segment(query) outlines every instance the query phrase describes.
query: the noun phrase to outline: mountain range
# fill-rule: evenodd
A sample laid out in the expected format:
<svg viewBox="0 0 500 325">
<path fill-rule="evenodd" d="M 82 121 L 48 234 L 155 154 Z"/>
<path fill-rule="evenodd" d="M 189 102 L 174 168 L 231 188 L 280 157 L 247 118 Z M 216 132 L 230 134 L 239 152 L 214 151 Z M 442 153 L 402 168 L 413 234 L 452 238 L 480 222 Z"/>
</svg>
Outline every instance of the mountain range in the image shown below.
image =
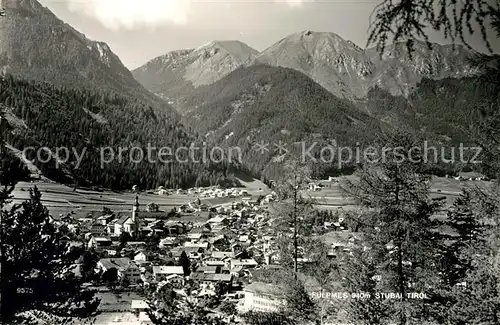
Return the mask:
<svg viewBox="0 0 500 325">
<path fill-rule="evenodd" d="M 386 48 L 385 52 L 381 54 L 372 48 L 364 50 L 352 42 L 344 39 L 335 33 L 304 31 L 284 38 L 260 53 L 248 46 L 238 41 L 211 42 L 195 50 L 183 50 L 170 52 L 154 59 L 132 71 L 137 80 L 153 92 L 172 101 L 183 97 L 197 87 L 219 80 L 238 67 L 256 64 L 264 64 L 276 67 L 290 68 L 302 72 L 336 96 L 352 100 L 366 98 L 368 91 L 376 85 L 387 90 L 394 95 L 408 95 L 423 78 L 440 79 L 451 77 L 464 77 L 472 75 L 475 71 L 467 60 L 473 53 L 463 46 L 433 44 L 431 49 L 423 42 L 417 42 L 411 57 L 408 52 L 405 43 L 394 44 Z"/>
<path fill-rule="evenodd" d="M 9 138 L 13 147 L 20 149 L 28 144 L 53 148 L 66 142 L 80 146 L 83 138 L 92 149 L 108 144 L 116 147 L 135 144 L 143 147 L 153 139 L 155 145 L 185 145 L 193 141 L 206 141 L 212 146 L 238 146 L 243 149 L 243 159 L 238 166 L 150 165 L 117 164 L 109 167 L 99 176 L 97 160 L 90 161 L 77 178 L 87 183 L 122 188 L 138 183 L 144 186 L 189 186 L 195 183 L 219 183 L 231 175 L 233 168 L 244 168 L 255 176 L 280 174 L 276 163 L 281 157 L 270 150 L 265 154 L 256 153 L 255 145 L 261 142 L 283 142 L 291 146 L 301 141 L 315 141 L 327 145 L 339 142 L 344 145 L 366 144 L 375 139 L 380 130 L 393 126 L 406 128 L 441 143 L 468 138 L 463 131 L 472 115 L 468 103 L 475 104 L 486 95 L 470 86 L 476 72 L 467 59 L 473 54 L 464 47 L 433 44 L 430 49 L 427 44 L 418 42 L 411 56 L 403 43 L 392 44 L 381 54 L 373 49 L 363 49 L 333 33 L 305 31 L 288 36 L 261 52 L 239 41 L 213 41 L 194 49 L 180 49 L 156 58 L 130 72 L 104 42 L 90 40 L 57 17 L 35 0 L 7 0 L 5 17 L 0 18 L 0 66 L 4 76 L 0 85 L 2 103 L 0 107 L 30 132 L 18 132 Z M 328 166 L 316 166 L 319 178 L 331 172 Z M 460 96 L 460 101 L 454 101 L 446 95 Z"/>
<path fill-rule="evenodd" d="M 133 72 L 134 77 L 148 89 L 154 93 L 168 100 L 174 100 L 180 97 L 188 94 L 197 87 L 210 84 L 222 78 L 239 67 L 247 65 L 253 62 L 258 52 L 254 49 L 243 43 L 238 41 L 213 41 L 194 49 L 189 49 L 169 52 L 165 55 L 155 58 Z"/>
</svg>

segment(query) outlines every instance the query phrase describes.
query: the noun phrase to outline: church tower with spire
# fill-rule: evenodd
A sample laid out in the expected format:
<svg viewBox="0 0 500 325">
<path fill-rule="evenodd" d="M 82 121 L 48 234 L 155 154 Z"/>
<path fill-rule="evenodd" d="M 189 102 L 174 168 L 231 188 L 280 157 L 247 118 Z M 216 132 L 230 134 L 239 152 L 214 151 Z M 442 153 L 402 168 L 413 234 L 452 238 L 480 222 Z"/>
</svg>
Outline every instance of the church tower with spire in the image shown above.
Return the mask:
<svg viewBox="0 0 500 325">
<path fill-rule="evenodd" d="M 140 225 L 141 225 L 139 213 L 139 200 L 137 195 L 136 194 L 135 201 L 135 202 L 132 209 L 132 217 L 131 217 L 133 225 L 134 231 L 136 233 L 140 231 Z"/>
<path fill-rule="evenodd" d="M 136 194 L 135 201 L 132 211 L 132 221 L 135 223 L 137 223 L 138 220 L 139 206 L 138 196 Z"/>
</svg>

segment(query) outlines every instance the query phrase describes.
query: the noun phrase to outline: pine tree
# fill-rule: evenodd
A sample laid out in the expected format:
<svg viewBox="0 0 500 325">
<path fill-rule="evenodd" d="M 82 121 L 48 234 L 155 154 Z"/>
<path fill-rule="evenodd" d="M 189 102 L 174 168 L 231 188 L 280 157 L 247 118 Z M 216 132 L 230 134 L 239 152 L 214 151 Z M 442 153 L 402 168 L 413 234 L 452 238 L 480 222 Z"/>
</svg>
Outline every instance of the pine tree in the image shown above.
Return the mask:
<svg viewBox="0 0 500 325">
<path fill-rule="evenodd" d="M 183 251 L 179 259 L 179 263 L 183 268 L 184 276 L 189 276 L 191 272 L 190 265 L 190 261 L 185 251 Z"/>
<path fill-rule="evenodd" d="M 243 317 L 248 324 L 253 325 L 294 325 L 298 324 L 296 321 L 278 312 L 265 312 L 251 311 L 244 314 Z"/>
<path fill-rule="evenodd" d="M 390 320 L 390 306 L 391 302 L 378 299 L 376 295 L 379 291 L 378 277 L 380 276 L 378 269 L 378 264 L 370 252 L 361 247 L 354 247 L 350 253 L 342 257 L 342 266 L 343 290 L 348 293 L 363 294 L 365 298 L 360 299 L 356 297 L 351 296 L 346 299 L 342 298 L 338 303 L 345 308 L 349 321 L 356 324 L 372 325 L 385 324 Z"/>
<path fill-rule="evenodd" d="M 94 297 L 95 291 L 83 289 L 83 279 L 76 277 L 73 271 L 75 263 L 80 254 L 70 250 L 68 244 L 60 241 L 61 235 L 50 222 L 48 210 L 41 204 L 41 195 L 36 186 L 30 193 L 30 199 L 19 206 L 15 206 L 9 211 L 3 211 L 1 224 L 2 252 L 1 260 L 2 270 L 1 288 L 2 292 L 2 321 L 12 324 L 24 321 L 28 318 L 33 320 L 29 313 L 34 311 L 53 316 L 67 318 L 75 317 L 84 318 L 92 316 L 100 301 Z"/>
<path fill-rule="evenodd" d="M 278 242 L 280 242 L 282 265 L 289 265 L 292 260 L 296 280 L 299 271 L 298 266 L 298 262 L 299 254 L 298 249 L 303 233 L 304 220 L 312 215 L 314 211 L 312 207 L 314 200 L 306 196 L 304 193 L 307 189 L 308 183 L 310 179 L 310 170 L 304 165 L 292 160 L 285 165 L 282 178 L 277 183 L 275 189 L 278 199 L 278 203 L 276 207 L 277 214 L 275 220 L 276 226 L 283 231 Z"/>
<path fill-rule="evenodd" d="M 470 45 L 466 38 L 468 34 L 479 35 L 485 42 L 488 49 L 492 51 L 490 35 L 487 31 L 492 27 L 500 36 L 500 9 L 495 1 L 471 0 L 464 2 L 450 0 L 410 1 L 398 1 L 384 0 L 375 7 L 374 18 L 370 25 L 369 44 L 376 44 L 379 52 L 383 53 L 388 42 L 408 41 L 407 46 L 411 53 L 413 49 L 414 41 L 418 39 L 429 41 L 429 30 L 444 32 L 445 37 L 454 41 L 458 40 L 469 47 Z"/>
<path fill-rule="evenodd" d="M 5 145 L 6 138 L 12 128 L 7 121 L 3 107 L 0 107 L 0 212 L 5 205 L 9 203 L 9 199 L 12 192 L 18 181 L 26 180 L 28 177 L 28 172 L 26 168 L 19 159 L 15 158 L 8 150 Z"/>
<path fill-rule="evenodd" d="M 498 202 L 492 199 L 489 193 L 486 197 L 483 192 L 477 189 L 473 190 L 467 190 L 457 199 L 453 209 L 450 213 L 450 223 L 458 234 L 448 253 L 452 256 L 450 264 L 444 273 L 445 278 L 452 279 L 447 282 L 449 286 L 445 292 L 451 302 L 446 310 L 447 319 L 453 323 L 460 324 L 497 324 L 500 319 L 500 274 L 496 265 L 499 254 L 498 250 L 499 216 Z"/>
<path fill-rule="evenodd" d="M 455 201 L 453 206 L 448 212 L 448 218 L 446 223 L 457 235 L 451 237 L 452 242 L 448 248 L 447 271 L 445 276 L 448 283 L 454 285 L 460 282 L 472 268 L 474 256 L 479 253 L 484 252 L 486 245 L 486 241 L 485 234 L 486 228 L 479 216 L 475 211 L 475 207 L 476 203 L 471 190 L 464 189 L 462 193 Z"/>
<path fill-rule="evenodd" d="M 436 225 L 432 218 L 442 203 L 432 200 L 429 196 L 430 177 L 422 173 L 424 159 L 413 150 L 418 143 L 414 136 L 398 129 L 386 133 L 379 140 L 379 154 L 385 152 L 385 157 L 380 155 L 370 163 L 366 163 L 362 171 L 358 182 L 349 182 L 343 187 L 347 195 L 354 197 L 361 206 L 377 212 L 365 214 L 365 223 L 370 225 L 365 231 L 364 244 L 370 252 L 378 271 L 381 280 L 377 287 L 380 292 L 390 292 L 397 293 L 399 297 L 391 307 L 391 315 L 394 321 L 401 325 L 407 324 L 415 320 L 425 320 L 426 301 L 407 298 L 410 292 L 428 293 L 438 280 L 435 271 L 435 255 L 437 236 L 432 230 Z"/>
<path fill-rule="evenodd" d="M 207 301 L 197 297 L 193 293 L 199 288 L 191 283 L 187 283 L 184 287 L 184 293 L 175 292 L 173 287 L 169 284 L 159 287 L 148 293 L 148 304 L 150 308 L 146 311 L 154 325 L 184 325 L 188 324 L 205 325 L 228 325 L 231 323 L 222 317 L 210 317 L 211 310 L 206 305 Z"/>
</svg>

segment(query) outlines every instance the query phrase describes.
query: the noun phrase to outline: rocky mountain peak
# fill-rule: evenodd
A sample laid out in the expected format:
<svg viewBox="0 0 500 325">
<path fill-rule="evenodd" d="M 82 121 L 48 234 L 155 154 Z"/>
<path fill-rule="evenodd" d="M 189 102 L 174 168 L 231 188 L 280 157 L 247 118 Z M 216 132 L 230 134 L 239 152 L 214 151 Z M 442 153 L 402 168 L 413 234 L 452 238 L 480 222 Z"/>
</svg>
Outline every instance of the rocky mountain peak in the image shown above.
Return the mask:
<svg viewBox="0 0 500 325">
<path fill-rule="evenodd" d="M 173 51 L 152 60 L 132 72 L 136 79 L 152 91 L 162 97 L 173 98 L 178 98 L 188 93 L 197 87 L 210 84 L 222 78 L 239 67 L 248 65 L 252 63 L 259 52 L 242 42 L 235 40 L 214 40 L 194 49 Z"/>
<path fill-rule="evenodd" d="M 353 100 L 365 97 L 369 89 L 376 85 L 388 90 L 395 95 L 406 95 L 424 77 L 436 79 L 451 77 L 461 77 L 470 75 L 471 69 L 466 59 L 470 54 L 467 49 L 461 46 L 454 47 L 446 45 L 434 44 L 430 50 L 426 42 L 415 42 L 413 56 L 409 55 L 405 42 L 396 43 L 386 48 L 381 57 L 374 48 L 365 50 L 351 41 L 347 41 L 337 34 L 325 32 L 316 32 L 308 30 L 289 35 L 264 51 L 256 58 L 257 62 L 276 66 L 291 68 L 303 72 L 335 95 Z M 403 90 L 400 85 L 405 85 Z"/>
<path fill-rule="evenodd" d="M 0 19 L 0 67 L 3 71 L 25 79 L 49 82 L 58 86 L 105 90 L 133 96 L 144 99 L 153 106 L 160 107 L 173 114 L 171 108 L 165 103 L 157 98 L 136 81 L 129 70 L 122 63 L 106 43 L 91 40 L 61 20 L 48 9 L 35 0 L 7 0 L 4 4 L 6 8 L 6 16 Z"/>
<path fill-rule="evenodd" d="M 219 53 L 222 55 L 228 55 L 237 60 L 243 63 L 247 62 L 254 58 L 259 52 L 246 44 L 240 41 L 234 40 L 213 40 L 202 46 L 195 49 L 193 54 L 196 55 L 197 54 L 202 56 L 207 59 Z"/>
</svg>

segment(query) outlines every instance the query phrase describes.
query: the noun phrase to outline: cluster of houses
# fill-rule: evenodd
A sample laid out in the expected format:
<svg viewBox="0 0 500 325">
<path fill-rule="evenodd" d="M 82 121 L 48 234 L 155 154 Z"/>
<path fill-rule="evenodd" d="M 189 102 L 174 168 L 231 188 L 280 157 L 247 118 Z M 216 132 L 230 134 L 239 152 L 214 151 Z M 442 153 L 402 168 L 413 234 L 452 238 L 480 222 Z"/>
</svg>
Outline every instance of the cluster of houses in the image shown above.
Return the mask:
<svg viewBox="0 0 500 325">
<path fill-rule="evenodd" d="M 200 288 L 196 294 L 200 297 L 216 295 L 221 289 L 225 299 L 235 303 L 242 312 L 251 310 L 274 311 L 283 303 L 281 297 L 275 293 L 281 289 L 270 284 L 265 284 L 253 279 L 254 272 L 280 264 L 280 258 L 277 243 L 278 236 L 270 208 L 270 203 L 277 198 L 274 193 L 262 196 L 258 200 L 246 195 L 244 191 L 238 191 L 241 196 L 229 203 L 212 206 L 202 203 L 198 200 L 183 205 L 176 209 L 177 217 L 162 211 L 142 209 L 137 196 L 131 212 L 117 215 L 111 213 L 77 220 L 63 219 L 59 222 L 67 221 L 68 227 L 79 228 L 84 237 L 86 245 L 96 251 L 100 256 L 95 272 L 101 275 L 111 272 L 117 275 L 116 283 L 126 283 L 129 288 L 137 286 L 163 286 L 167 284 L 177 290 L 182 290 L 188 281 L 196 283 Z M 144 319 L 143 324 L 148 324 L 141 301 L 133 302 Z M 218 191 L 197 192 L 201 196 L 210 193 L 234 193 Z M 307 262 L 307 256 L 300 256 L 299 261 Z M 151 242 L 153 237 L 157 238 L 152 248 Z M 341 228 L 342 219 L 335 223 Z M 332 244 L 332 248 L 337 248 L 340 244 Z"/>
<path fill-rule="evenodd" d="M 455 180 L 462 181 L 489 181 L 489 178 L 482 174 L 477 172 L 459 172 L 457 176 L 453 177 Z M 449 178 L 449 174 L 445 177 Z"/>
<path fill-rule="evenodd" d="M 174 189 L 165 189 L 164 187 L 160 187 L 155 191 L 151 192 L 158 195 L 171 195 L 175 194 L 196 195 L 202 198 L 218 198 L 227 197 L 236 198 L 248 195 L 248 191 L 244 189 L 234 188 L 222 188 L 215 186 L 210 187 L 200 187 L 190 188 L 186 190 L 180 189 L 172 190 Z"/>
</svg>

